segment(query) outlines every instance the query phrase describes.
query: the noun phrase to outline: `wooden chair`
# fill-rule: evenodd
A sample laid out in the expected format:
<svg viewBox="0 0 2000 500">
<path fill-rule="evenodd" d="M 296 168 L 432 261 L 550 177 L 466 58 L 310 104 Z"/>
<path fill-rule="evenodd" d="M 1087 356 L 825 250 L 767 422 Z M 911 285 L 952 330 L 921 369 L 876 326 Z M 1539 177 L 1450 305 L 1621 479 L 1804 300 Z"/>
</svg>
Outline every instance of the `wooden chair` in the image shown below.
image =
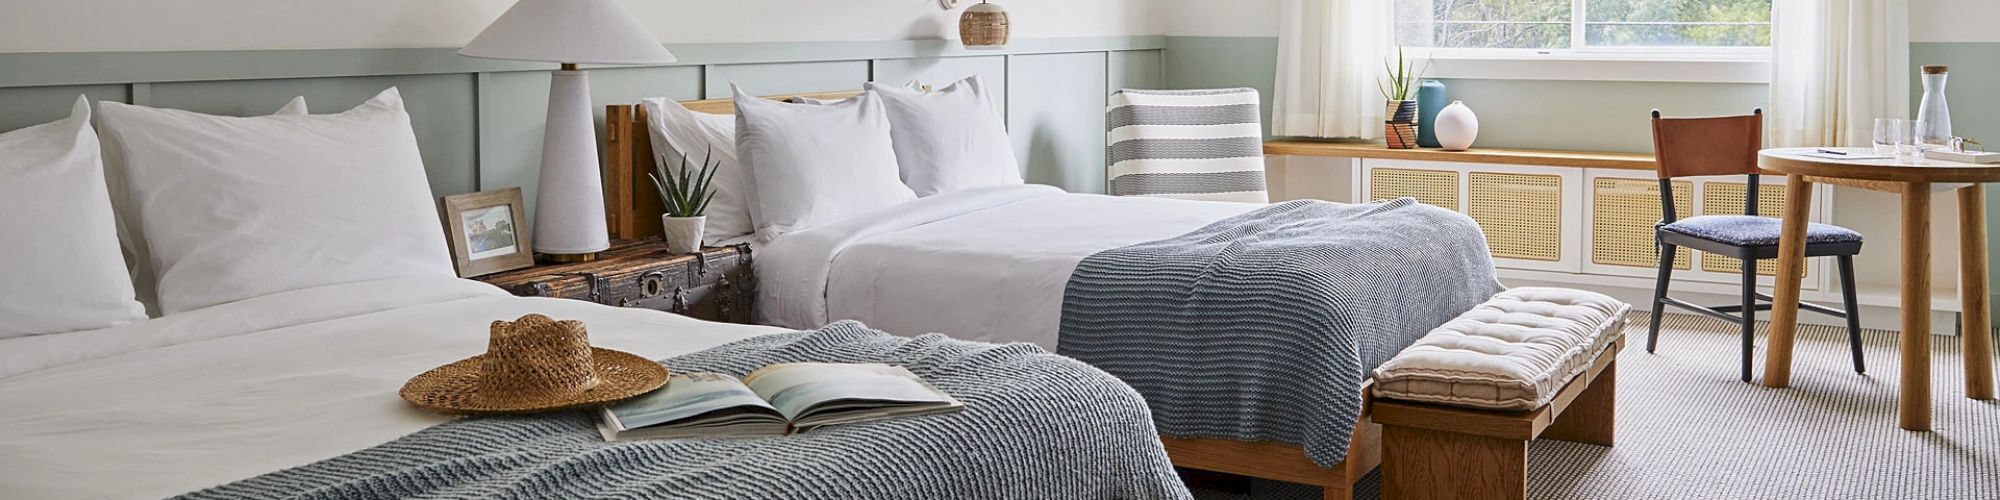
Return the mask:
<svg viewBox="0 0 2000 500">
<path fill-rule="evenodd" d="M 1654 352 L 1665 305 L 1669 305 L 1739 324 L 1742 332 L 1741 380 L 1751 382 L 1756 311 L 1770 310 L 1772 297 L 1756 291 L 1756 262 L 1777 257 L 1782 220 L 1758 216 L 1759 169 L 1756 158 L 1762 143 L 1760 108 L 1750 115 L 1701 118 L 1663 118 L 1658 110 L 1651 111 L 1656 161 L 1664 216 L 1655 230 L 1660 262 L 1646 351 Z M 1741 260 L 1741 304 L 1705 307 L 1667 296 L 1677 251 L 1680 246 Z M 1857 373 L 1866 372 L 1861 344 L 1853 260 L 1863 244 L 1861 233 L 1828 224 L 1810 223 L 1807 230 L 1806 257 L 1831 256 L 1837 257 L 1845 310 L 1801 302 L 1801 309 L 1846 319 L 1854 368 Z M 1747 175 L 1745 215 L 1708 215 L 1679 219 L 1675 209 L 1672 178 L 1738 174 Z"/>
</svg>

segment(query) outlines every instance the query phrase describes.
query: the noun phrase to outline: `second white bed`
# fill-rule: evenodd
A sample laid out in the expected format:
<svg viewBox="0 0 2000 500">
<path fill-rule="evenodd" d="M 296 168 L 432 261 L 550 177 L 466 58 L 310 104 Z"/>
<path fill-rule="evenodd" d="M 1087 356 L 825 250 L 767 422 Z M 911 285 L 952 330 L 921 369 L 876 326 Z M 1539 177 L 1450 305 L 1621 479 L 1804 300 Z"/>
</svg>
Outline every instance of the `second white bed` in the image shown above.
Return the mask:
<svg viewBox="0 0 2000 500">
<path fill-rule="evenodd" d="M 1266 206 L 1258 204 L 1073 194 L 1049 186 L 1021 185 L 966 190 L 927 197 L 880 212 L 779 237 L 758 249 L 759 322 L 806 329 L 832 320 L 853 319 L 893 333 L 908 335 L 936 332 L 963 339 L 996 342 L 1029 341 L 1055 351 L 1064 290 L 1071 274 L 1081 260 L 1099 251 L 1181 235 L 1211 223 Z"/>
</svg>

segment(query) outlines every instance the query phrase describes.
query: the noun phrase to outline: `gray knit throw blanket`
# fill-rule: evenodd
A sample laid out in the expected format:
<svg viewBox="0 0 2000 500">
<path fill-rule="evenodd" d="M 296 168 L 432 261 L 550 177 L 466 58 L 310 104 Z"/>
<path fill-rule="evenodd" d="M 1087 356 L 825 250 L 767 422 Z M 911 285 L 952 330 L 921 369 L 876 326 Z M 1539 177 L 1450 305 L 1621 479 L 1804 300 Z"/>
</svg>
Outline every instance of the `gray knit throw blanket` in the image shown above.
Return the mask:
<svg viewBox="0 0 2000 500">
<path fill-rule="evenodd" d="M 1059 351 L 1119 377 L 1145 397 L 1159 431 L 1169 436 L 1267 440 L 1303 445 L 1309 457 L 1324 467 L 1342 462 L 1360 411 L 1360 389 L 1368 372 L 1429 331 L 1492 296 L 1499 288 L 1483 234 L 1473 219 L 1405 198 L 1372 204 L 1340 204 L 1312 201 L 1284 202 L 1218 222 L 1182 236 L 1099 252 L 1083 260 L 1068 281 L 1061 317 Z"/>
<path fill-rule="evenodd" d="M 912 338 L 895 337 L 853 322 L 839 322 L 814 331 L 756 337 L 664 361 L 675 371 L 711 371 L 741 375 L 768 364 L 788 362 L 884 363 L 904 366 L 966 404 L 963 412 L 825 427 L 786 437 L 738 439 L 687 439 L 605 443 L 595 429 L 595 411 L 465 419 L 439 425 L 377 447 L 185 495 L 192 499 L 289 498 L 332 499 L 434 498 L 439 499 L 555 499 L 578 498 L 670 499 L 1113 498 L 1127 499 L 1190 498 L 1170 465 L 1140 396 L 1116 379 L 1096 369 L 1027 344 L 1000 345 L 952 340 L 935 334 Z"/>
</svg>

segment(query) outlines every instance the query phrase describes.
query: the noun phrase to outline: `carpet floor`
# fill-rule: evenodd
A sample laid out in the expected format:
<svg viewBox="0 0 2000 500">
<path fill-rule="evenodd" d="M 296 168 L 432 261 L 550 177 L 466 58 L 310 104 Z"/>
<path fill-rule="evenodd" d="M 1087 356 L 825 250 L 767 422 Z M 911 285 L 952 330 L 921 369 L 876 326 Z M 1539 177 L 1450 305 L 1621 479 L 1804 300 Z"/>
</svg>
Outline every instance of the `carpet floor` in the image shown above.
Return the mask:
<svg viewBox="0 0 2000 500">
<path fill-rule="evenodd" d="M 1961 350 L 1958 337 L 1932 337 L 1933 432 L 1910 432 L 1897 428 L 1898 361 L 1895 332 L 1870 330 L 1864 333 L 1867 374 L 1855 374 L 1850 363 L 1844 328 L 1801 324 L 1796 344 L 1791 388 L 1773 389 L 1738 381 L 1738 334 L 1735 325 L 1705 317 L 1672 313 L 1665 316 L 1656 354 L 1644 351 L 1648 314 L 1634 312 L 1618 363 L 1617 446 L 1613 448 L 1546 440 L 1530 443 L 1528 497 L 1542 499 L 1667 498 L 1936 499 L 2000 499 L 2000 402 L 1965 399 Z M 1255 481 L 1235 492 L 1197 488 L 1196 497 L 1203 500 L 1320 498 L 1316 489 L 1287 483 Z M 1378 498 L 1379 470 L 1358 485 L 1357 498 Z M 1754 369 L 1762 376 L 1765 325 L 1760 324 Z"/>
</svg>

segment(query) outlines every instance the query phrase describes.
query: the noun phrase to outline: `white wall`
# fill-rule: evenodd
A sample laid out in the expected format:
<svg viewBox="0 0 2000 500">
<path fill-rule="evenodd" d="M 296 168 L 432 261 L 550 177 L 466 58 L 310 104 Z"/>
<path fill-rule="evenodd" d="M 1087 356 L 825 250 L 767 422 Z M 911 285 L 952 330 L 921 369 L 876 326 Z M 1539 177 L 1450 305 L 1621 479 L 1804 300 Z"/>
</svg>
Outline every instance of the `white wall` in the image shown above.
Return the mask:
<svg viewBox="0 0 2000 500">
<path fill-rule="evenodd" d="M 0 0 L 0 52 L 48 52 L 450 47 L 462 45 L 513 3 L 507 0 Z M 789 41 L 866 41 L 955 38 L 958 10 L 944 11 L 936 0 L 622 0 L 664 44 Z M 1150 11 L 1156 0 L 1004 0 L 1017 37 L 1104 36 L 1158 34 Z M 962 6 L 978 0 L 960 0 Z"/>
<path fill-rule="evenodd" d="M 2000 22 L 2000 1 L 1992 0 L 1911 0 L 1909 16 L 1911 25 L 1909 34 L 1912 42 L 2000 42 L 2000 29 L 1996 29 L 1995 24 Z M 1996 55 L 1996 60 L 2000 60 L 2000 55 Z"/>
<path fill-rule="evenodd" d="M 1154 0 L 1154 22 L 1164 34 L 1172 36 L 1211 36 L 1278 37 L 1279 13 L 1282 0 Z"/>
</svg>

